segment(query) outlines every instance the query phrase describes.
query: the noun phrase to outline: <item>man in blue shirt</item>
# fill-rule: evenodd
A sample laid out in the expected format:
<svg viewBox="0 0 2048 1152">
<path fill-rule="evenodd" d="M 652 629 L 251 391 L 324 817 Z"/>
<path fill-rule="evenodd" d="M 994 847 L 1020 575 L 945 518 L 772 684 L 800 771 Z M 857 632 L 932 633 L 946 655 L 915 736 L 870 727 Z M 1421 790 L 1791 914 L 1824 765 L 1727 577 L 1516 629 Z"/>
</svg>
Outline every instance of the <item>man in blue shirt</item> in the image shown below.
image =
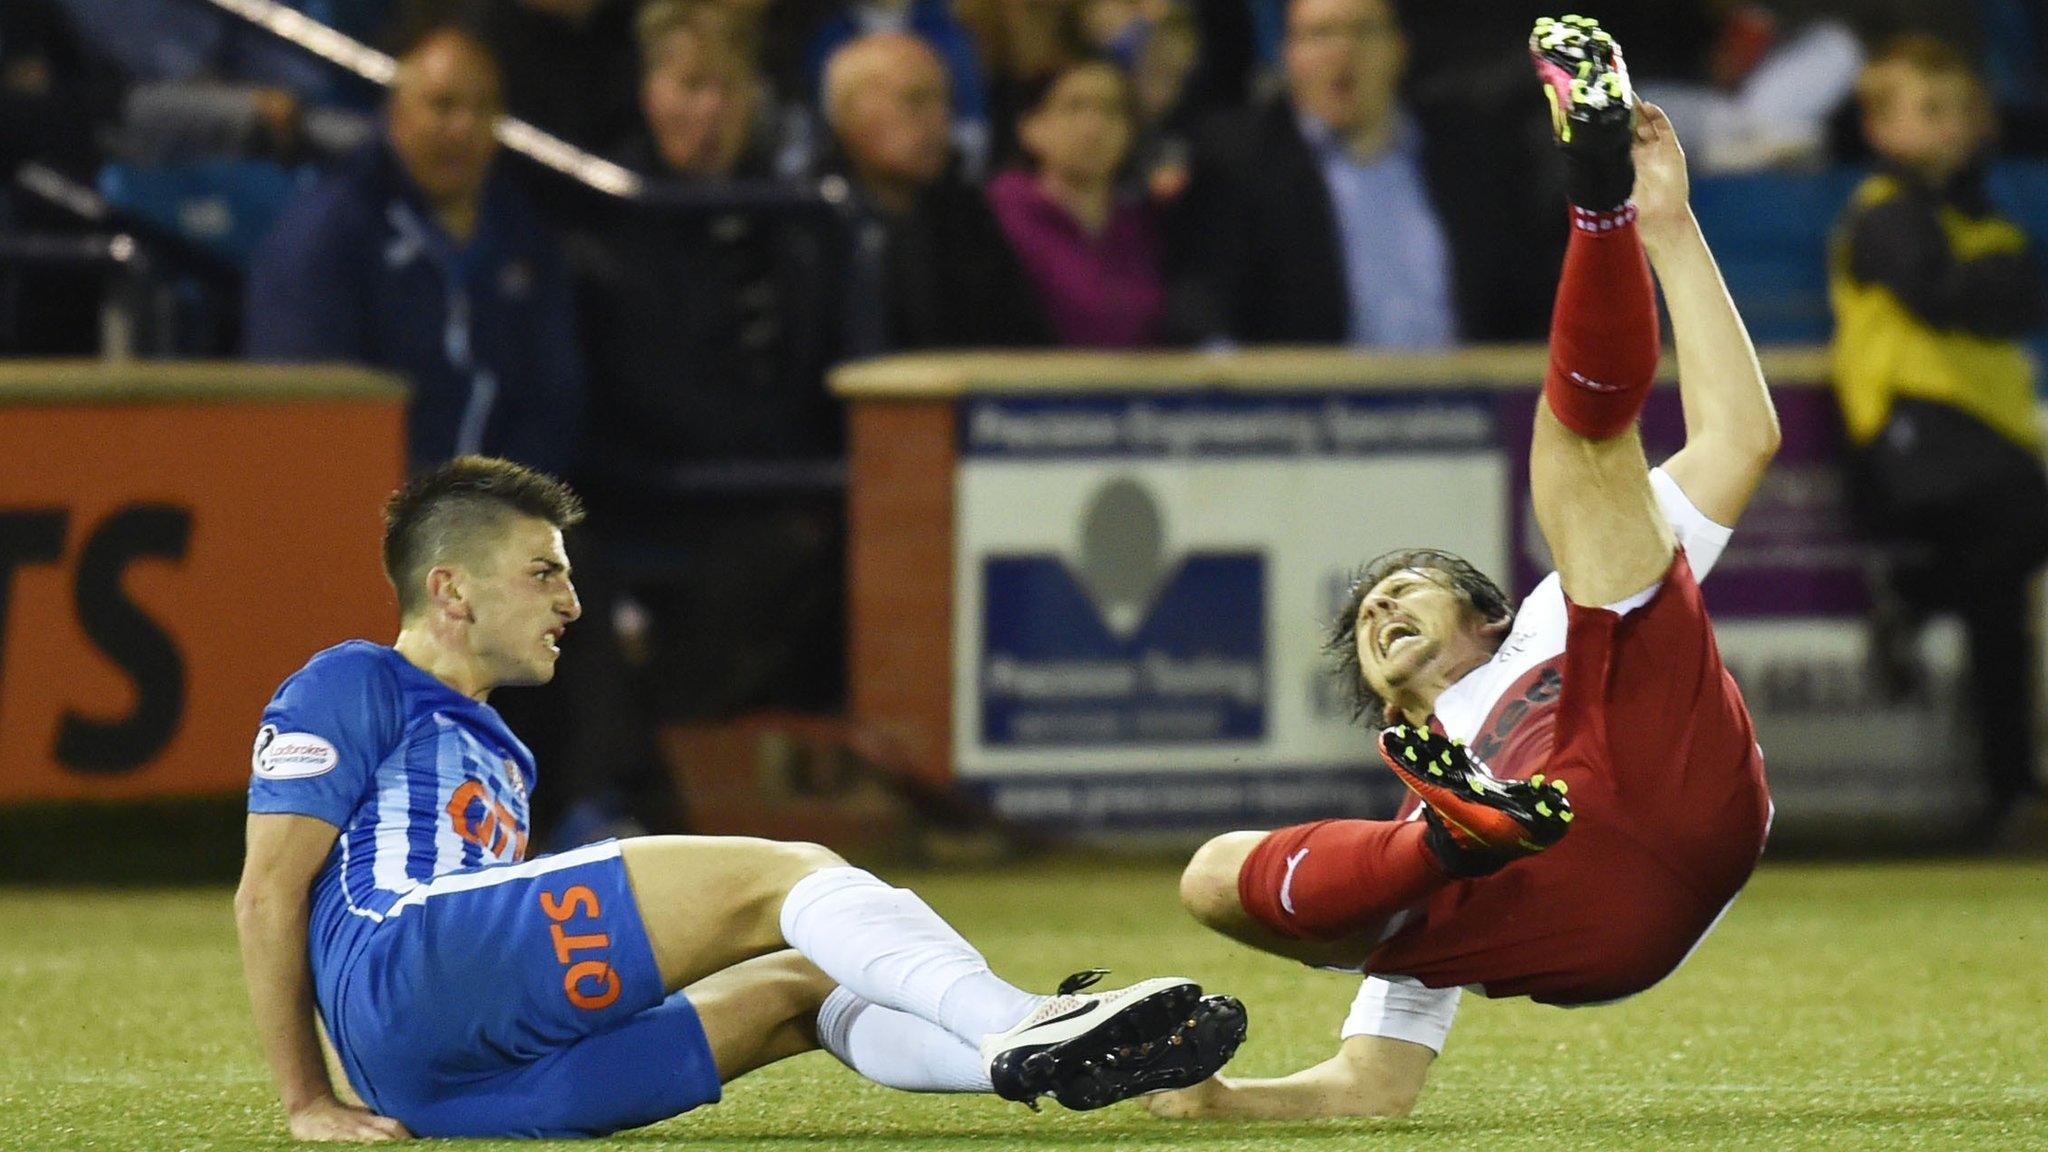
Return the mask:
<svg viewBox="0 0 2048 1152">
<path fill-rule="evenodd" d="M 1218 116 L 1195 136 L 1188 189 L 1169 213 L 1168 326 L 1179 340 L 1198 343 L 1347 345 L 1355 348 L 1433 350 L 1464 342 L 1535 337 L 1547 313 L 1548 242 L 1509 226 L 1531 216 L 1533 180 L 1499 178 L 1522 167 L 1462 139 L 1488 136 L 1462 120 L 1449 130 L 1427 131 L 1428 113 L 1402 84 L 1410 48 L 1390 0 L 1287 0 L 1284 52 L 1285 93 L 1266 104 Z M 1449 127 L 1452 109 L 1438 109 L 1435 117 Z"/>
<path fill-rule="evenodd" d="M 255 359 L 354 362 L 396 371 L 410 382 L 409 457 L 414 471 L 464 453 L 489 452 L 552 471 L 566 467 L 578 443 L 584 398 L 584 372 L 575 338 L 569 283 L 563 258 L 537 211 L 496 165 L 495 127 L 501 103 L 497 70 L 486 50 L 461 31 L 431 32 L 401 59 L 387 108 L 385 133 L 291 203 L 254 258 L 247 285 L 246 352 Z"/>
<path fill-rule="evenodd" d="M 822 1045 L 866 1077 L 905 1090 L 990 1092 L 1024 1102 L 1049 1093 L 1069 1108 L 1094 1108 L 1147 1091 L 1193 1085 L 1221 1068 L 1245 1032 L 1242 1006 L 1179 978 L 1156 978 L 1104 994 L 1082 994 L 1100 972 L 1076 974 L 1051 998 L 1029 995 L 995 976 L 979 953 L 919 899 L 815 846 L 744 838 L 646 836 L 525 860 L 534 760 L 485 700 L 494 688 L 550 680 L 564 632 L 581 614 L 560 532 L 583 516 L 577 498 L 556 480 L 503 460 L 464 456 L 415 480 L 386 506 L 385 567 L 400 600 L 401 631 L 391 647 L 355 640 L 321 652 L 282 685 L 265 712 L 253 752 L 245 867 L 235 906 L 255 1020 L 297 1138 L 596 1135 L 650 1123 L 719 1099 L 723 1083 L 760 1066 Z M 365 1109 L 341 1103 L 327 1074 L 313 1021 L 316 1010 Z"/>
</svg>

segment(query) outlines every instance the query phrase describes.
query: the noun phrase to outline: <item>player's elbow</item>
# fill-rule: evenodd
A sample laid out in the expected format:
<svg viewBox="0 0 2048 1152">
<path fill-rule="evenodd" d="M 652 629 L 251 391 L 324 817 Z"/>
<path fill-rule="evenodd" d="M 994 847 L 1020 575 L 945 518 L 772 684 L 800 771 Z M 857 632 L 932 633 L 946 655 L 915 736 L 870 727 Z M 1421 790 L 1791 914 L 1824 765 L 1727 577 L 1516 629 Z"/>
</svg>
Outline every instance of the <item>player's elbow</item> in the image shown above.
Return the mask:
<svg viewBox="0 0 2048 1152">
<path fill-rule="evenodd" d="M 1752 435 L 1749 445 L 1758 467 L 1767 466 L 1779 450 L 1782 440 L 1781 428 L 1774 410 L 1767 410 L 1766 417 Z"/>
<path fill-rule="evenodd" d="M 244 876 L 236 890 L 233 903 L 237 925 L 245 934 L 251 929 L 274 921 L 281 917 L 302 914 L 309 900 L 309 892 L 267 876 L 257 874 Z"/>
<path fill-rule="evenodd" d="M 1702 457 L 1712 461 L 1715 473 L 1732 480 L 1743 479 L 1745 488 L 1753 487 L 1767 471 L 1781 444 L 1781 432 L 1774 415 L 1767 414 L 1767 418 L 1736 429 L 1719 430 L 1708 439 L 1709 447 Z"/>
<path fill-rule="evenodd" d="M 260 922 L 269 915 L 270 909 L 274 907 L 274 898 L 260 885 L 252 884 L 246 876 L 235 892 L 233 904 L 236 923 L 245 933 L 253 925 Z"/>
</svg>

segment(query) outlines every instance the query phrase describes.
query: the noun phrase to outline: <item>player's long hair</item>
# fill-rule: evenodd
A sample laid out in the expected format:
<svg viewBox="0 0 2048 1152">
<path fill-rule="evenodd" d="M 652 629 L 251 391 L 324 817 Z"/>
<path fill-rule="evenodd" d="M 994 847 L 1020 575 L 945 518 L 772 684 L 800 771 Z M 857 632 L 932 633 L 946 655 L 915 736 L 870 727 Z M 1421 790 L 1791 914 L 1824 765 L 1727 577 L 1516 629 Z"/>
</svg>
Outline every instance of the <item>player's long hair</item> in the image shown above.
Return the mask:
<svg viewBox="0 0 2048 1152">
<path fill-rule="evenodd" d="M 1341 685 L 1350 693 L 1354 720 L 1363 720 L 1372 729 L 1383 725 L 1386 701 L 1364 678 L 1356 643 L 1356 627 L 1359 611 L 1368 594 L 1393 572 L 1411 568 L 1441 573 L 1455 592 L 1486 622 L 1506 621 L 1511 628 L 1515 609 L 1505 593 L 1494 581 L 1459 556 L 1435 549 L 1422 548 L 1391 551 L 1367 563 L 1356 573 L 1342 610 L 1331 622 L 1324 650 L 1332 657 Z"/>
</svg>

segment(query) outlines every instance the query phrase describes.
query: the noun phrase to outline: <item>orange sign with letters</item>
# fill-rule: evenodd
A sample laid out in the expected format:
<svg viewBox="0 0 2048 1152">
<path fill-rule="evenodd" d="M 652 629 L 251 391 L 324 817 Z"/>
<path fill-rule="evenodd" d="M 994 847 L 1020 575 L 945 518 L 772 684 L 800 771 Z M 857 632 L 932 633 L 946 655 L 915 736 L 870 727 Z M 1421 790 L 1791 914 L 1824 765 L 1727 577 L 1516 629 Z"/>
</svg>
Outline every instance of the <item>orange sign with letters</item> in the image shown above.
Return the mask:
<svg viewBox="0 0 2048 1152">
<path fill-rule="evenodd" d="M 388 641 L 395 631 L 395 605 L 380 568 L 380 504 L 403 478 L 403 394 L 389 379 L 355 371 L 282 365 L 0 365 L 0 802 L 231 793 L 245 787 L 261 710 L 281 680 L 321 648 L 354 636 Z"/>
</svg>

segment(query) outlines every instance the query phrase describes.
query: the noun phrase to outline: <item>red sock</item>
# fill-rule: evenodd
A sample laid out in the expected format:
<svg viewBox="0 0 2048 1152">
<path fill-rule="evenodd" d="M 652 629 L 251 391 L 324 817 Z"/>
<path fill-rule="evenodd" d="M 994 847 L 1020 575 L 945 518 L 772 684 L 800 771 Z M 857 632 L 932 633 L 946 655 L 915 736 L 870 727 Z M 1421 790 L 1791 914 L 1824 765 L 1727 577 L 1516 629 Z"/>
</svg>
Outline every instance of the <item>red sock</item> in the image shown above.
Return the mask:
<svg viewBox="0 0 2048 1152">
<path fill-rule="evenodd" d="M 1627 429 L 1638 415 L 1654 377 L 1659 351 L 1659 326 L 1651 277 L 1636 229 L 1634 205 L 1603 214 L 1572 207 L 1573 227 L 1555 300 L 1550 337 L 1550 361 L 1544 392 L 1553 412 L 1567 428 L 1589 439 L 1607 439 Z"/>
<path fill-rule="evenodd" d="M 1255 848 L 1240 870 L 1238 881 L 1240 904 L 1259 922 L 1286 936 L 1316 940 L 1334 940 L 1377 933 L 1395 914 L 1417 905 L 1451 881 L 1423 840 L 1428 829 L 1422 821 L 1329 820 L 1276 830 Z"/>
</svg>

